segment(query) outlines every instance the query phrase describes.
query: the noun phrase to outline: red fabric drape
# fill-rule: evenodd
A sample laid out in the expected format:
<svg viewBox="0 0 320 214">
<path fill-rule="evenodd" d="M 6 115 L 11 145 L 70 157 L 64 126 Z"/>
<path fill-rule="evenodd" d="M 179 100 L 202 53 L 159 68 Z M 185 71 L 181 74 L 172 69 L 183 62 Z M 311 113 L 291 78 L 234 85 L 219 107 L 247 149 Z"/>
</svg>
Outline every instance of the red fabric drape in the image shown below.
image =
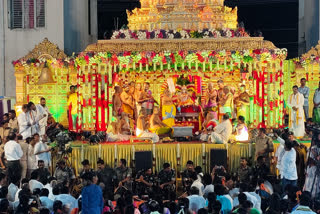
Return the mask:
<svg viewBox="0 0 320 214">
<path fill-rule="evenodd" d="M 73 130 L 73 123 L 71 113 L 72 108 L 72 104 L 71 103 L 68 107 L 69 111 L 68 112 L 68 118 L 69 126 L 69 130 Z"/>
<path fill-rule="evenodd" d="M 29 9 L 28 7 L 29 11 L 29 28 L 34 28 L 34 17 L 35 13 L 34 8 L 34 0 L 29 0 Z"/>
</svg>

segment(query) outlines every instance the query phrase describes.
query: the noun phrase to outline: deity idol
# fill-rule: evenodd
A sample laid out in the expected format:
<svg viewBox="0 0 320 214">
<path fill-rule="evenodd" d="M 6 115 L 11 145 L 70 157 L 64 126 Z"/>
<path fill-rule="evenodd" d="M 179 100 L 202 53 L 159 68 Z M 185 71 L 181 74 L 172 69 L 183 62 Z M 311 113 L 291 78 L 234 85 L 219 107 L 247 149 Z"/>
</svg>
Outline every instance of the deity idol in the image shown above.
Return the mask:
<svg viewBox="0 0 320 214">
<path fill-rule="evenodd" d="M 218 115 L 217 114 L 218 110 L 217 103 L 217 99 L 218 95 L 217 90 L 214 89 L 213 84 L 212 82 L 209 82 L 207 92 L 206 90 L 205 98 L 205 102 L 203 106 L 206 112 L 212 112 L 214 117 L 213 119 L 218 119 Z"/>
<path fill-rule="evenodd" d="M 246 91 L 246 89 L 245 85 L 241 85 L 240 87 L 240 91 L 239 95 L 234 101 L 237 108 L 237 117 L 242 116 L 248 121 L 249 117 L 249 111 L 250 99 L 249 95 Z"/>
<path fill-rule="evenodd" d="M 167 88 L 164 92 L 162 99 L 162 117 L 163 121 L 162 122 L 168 126 L 171 127 L 175 124 L 176 108 L 173 102 L 173 97 L 172 99 L 171 93 Z"/>
<path fill-rule="evenodd" d="M 194 105 L 194 101 L 193 101 L 188 93 L 187 88 L 186 86 L 182 86 L 181 92 L 179 93 L 178 98 L 178 102 L 179 106 L 189 106 Z"/>
</svg>

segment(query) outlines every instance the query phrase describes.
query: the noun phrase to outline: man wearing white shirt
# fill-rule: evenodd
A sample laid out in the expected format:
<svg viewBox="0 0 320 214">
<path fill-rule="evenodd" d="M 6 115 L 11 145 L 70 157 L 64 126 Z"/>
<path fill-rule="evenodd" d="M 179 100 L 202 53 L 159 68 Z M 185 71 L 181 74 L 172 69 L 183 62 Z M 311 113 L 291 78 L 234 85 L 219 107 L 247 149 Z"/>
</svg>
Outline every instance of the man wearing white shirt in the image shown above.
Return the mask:
<svg viewBox="0 0 320 214">
<path fill-rule="evenodd" d="M 22 107 L 22 111 L 19 115 L 17 119 L 18 119 L 19 131 L 19 132 L 23 137 L 24 140 L 32 135 L 31 132 L 31 125 L 28 114 L 27 115 L 28 108 L 26 104 L 25 103 Z"/>
<path fill-rule="evenodd" d="M 37 112 L 37 110 L 35 104 L 33 102 L 29 102 L 28 105 L 28 110 L 27 114 L 29 117 L 31 125 L 31 134 L 34 135 L 35 133 L 39 133 L 40 131 L 39 123 L 40 117 L 38 117 Z"/>
<path fill-rule="evenodd" d="M 277 140 L 280 144 L 275 153 L 276 160 L 277 162 L 276 167 L 278 170 L 280 175 L 281 173 L 281 160 L 284 154 L 285 150 L 284 151 L 285 141 L 283 139 L 276 134 Z"/>
<path fill-rule="evenodd" d="M 293 149 L 293 144 L 289 141 L 287 140 L 285 143 L 285 152 L 281 160 L 281 169 L 282 187 L 284 191 L 285 189 L 285 187 L 289 184 L 294 185 L 292 186 L 297 186 L 297 182 L 298 176 L 297 177 L 296 158 L 296 152 L 294 148 Z"/>
<path fill-rule="evenodd" d="M 29 179 L 25 178 L 24 177 L 21 181 L 20 187 L 16 193 L 15 196 L 15 201 L 19 201 L 19 194 L 22 189 L 29 189 Z"/>
<path fill-rule="evenodd" d="M 199 196 L 203 196 L 204 185 L 202 183 L 202 178 L 203 174 L 201 173 L 199 173 L 196 177 L 192 178 L 194 179 L 194 181 L 191 186 L 192 187 L 196 187 L 199 191 Z"/>
<path fill-rule="evenodd" d="M 57 181 L 53 179 L 53 177 L 47 181 L 49 181 L 49 183 L 48 183 L 43 187 L 46 189 L 48 189 L 49 193 L 48 197 L 49 199 L 54 201 L 55 197 L 53 193 L 53 186 L 56 186 L 57 185 Z"/>
<path fill-rule="evenodd" d="M 28 151 L 27 164 L 27 177 L 30 178 L 32 171 L 36 170 L 37 168 L 37 163 L 36 156 L 34 154 L 35 141 L 33 137 L 32 138 L 29 143 Z"/>
<path fill-rule="evenodd" d="M 214 128 L 214 132 L 211 133 L 211 141 L 212 143 L 223 144 L 227 144 L 228 141 L 232 133 L 232 125 L 229 119 L 229 114 L 224 114 L 223 117 L 223 121 L 218 125 Z M 210 142 L 210 139 L 208 139 L 208 142 Z"/>
<path fill-rule="evenodd" d="M 29 187 L 32 193 L 33 191 L 33 190 L 38 188 L 39 189 L 41 190 L 44 186 L 40 181 L 39 183 L 39 175 L 37 171 L 33 171 L 31 174 L 31 178 L 29 182 Z"/>
<path fill-rule="evenodd" d="M 320 121 L 320 83 L 319 81 L 319 85 L 318 87 L 315 91 L 313 99 L 314 108 L 313 111 L 313 122 L 318 123 L 319 125 Z"/>
<path fill-rule="evenodd" d="M 46 105 L 46 99 L 42 97 L 40 100 L 40 105 L 39 103 L 36 107 L 37 114 L 37 118 L 39 119 L 40 132 L 40 136 L 44 135 L 46 133 L 46 129 L 47 125 L 48 117 L 51 116 L 51 115 L 47 106 Z"/>
<path fill-rule="evenodd" d="M 34 149 L 34 155 L 36 155 L 37 164 L 39 160 L 45 161 L 44 162 L 44 164 L 45 168 L 49 168 L 51 164 L 51 160 L 50 149 L 45 143 L 40 140 L 40 138 L 39 134 L 35 134 L 34 136 L 34 140 L 36 143 Z"/>
<path fill-rule="evenodd" d="M 9 183 L 15 183 L 19 181 L 20 181 L 22 168 L 20 164 L 20 160 L 23 155 L 23 152 L 20 145 L 16 142 L 17 138 L 16 134 L 14 133 L 10 133 L 8 137 L 8 141 L 5 145 L 4 147 L 5 155 L 7 161 L 7 165 L 8 171 L 7 169 L 8 175 L 8 179 Z"/>
</svg>

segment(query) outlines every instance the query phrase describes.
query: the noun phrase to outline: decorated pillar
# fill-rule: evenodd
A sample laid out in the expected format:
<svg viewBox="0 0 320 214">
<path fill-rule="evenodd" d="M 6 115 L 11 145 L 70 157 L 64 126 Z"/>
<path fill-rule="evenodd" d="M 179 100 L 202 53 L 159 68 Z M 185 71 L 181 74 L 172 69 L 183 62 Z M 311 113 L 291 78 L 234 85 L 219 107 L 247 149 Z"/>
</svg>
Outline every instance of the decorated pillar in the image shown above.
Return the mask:
<svg viewBox="0 0 320 214">
<path fill-rule="evenodd" d="M 22 105 L 26 103 L 27 102 L 25 94 L 26 94 L 25 87 L 26 85 L 25 80 L 26 74 L 23 68 L 19 68 L 19 69 L 15 71 L 16 83 L 16 102 L 15 109 L 17 113 L 17 117 L 21 110 Z"/>
</svg>

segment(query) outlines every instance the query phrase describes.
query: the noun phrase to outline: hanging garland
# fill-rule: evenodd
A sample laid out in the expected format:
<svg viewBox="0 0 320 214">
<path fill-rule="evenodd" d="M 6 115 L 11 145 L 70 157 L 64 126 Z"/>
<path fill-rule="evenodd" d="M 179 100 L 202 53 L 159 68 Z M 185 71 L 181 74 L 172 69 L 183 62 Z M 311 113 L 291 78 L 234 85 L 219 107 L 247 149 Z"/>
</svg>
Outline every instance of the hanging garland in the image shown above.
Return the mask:
<svg viewBox="0 0 320 214">
<path fill-rule="evenodd" d="M 135 30 L 123 29 L 113 32 L 111 39 L 135 40 L 156 39 L 187 39 L 194 38 L 198 39 L 209 38 L 224 38 L 245 37 L 249 37 L 249 35 L 244 28 L 239 28 L 235 30 L 226 28 L 224 29 L 205 29 L 196 31 L 194 30 L 188 30 L 184 29 L 178 30 L 163 30 L 165 29 L 151 31 L 145 30 Z"/>
<path fill-rule="evenodd" d="M 193 66 L 196 70 L 199 68 L 212 70 L 213 66 L 219 70 L 223 65 L 226 70 L 227 67 L 240 66 L 241 63 L 249 63 L 254 61 L 267 62 L 278 59 L 282 60 L 286 58 L 287 54 L 287 49 L 277 49 L 273 50 L 265 49 L 257 49 L 255 50 L 233 51 L 220 50 L 222 51 L 188 51 L 166 52 L 162 52 L 158 53 L 154 52 L 123 52 L 119 54 L 114 54 L 109 52 L 91 53 L 81 53 L 75 60 L 75 64 L 78 68 L 84 65 L 91 65 L 104 63 L 105 64 L 110 64 L 113 66 L 119 66 L 119 70 L 131 70 L 136 71 L 138 67 L 142 71 L 149 71 L 153 65 L 153 70 L 159 69 L 161 70 L 174 68 L 176 71 L 178 68 L 182 69 L 186 66 L 188 66 L 190 70 Z"/>
<path fill-rule="evenodd" d="M 68 57 L 64 59 L 47 59 L 43 58 L 39 60 L 40 59 L 35 58 L 27 59 L 28 60 L 23 59 L 17 60 L 12 62 L 12 63 L 15 68 L 15 70 L 18 70 L 26 66 L 34 68 L 38 68 L 46 64 L 48 67 L 53 68 L 73 68 L 75 64 L 75 58 L 73 57 Z"/>
</svg>

